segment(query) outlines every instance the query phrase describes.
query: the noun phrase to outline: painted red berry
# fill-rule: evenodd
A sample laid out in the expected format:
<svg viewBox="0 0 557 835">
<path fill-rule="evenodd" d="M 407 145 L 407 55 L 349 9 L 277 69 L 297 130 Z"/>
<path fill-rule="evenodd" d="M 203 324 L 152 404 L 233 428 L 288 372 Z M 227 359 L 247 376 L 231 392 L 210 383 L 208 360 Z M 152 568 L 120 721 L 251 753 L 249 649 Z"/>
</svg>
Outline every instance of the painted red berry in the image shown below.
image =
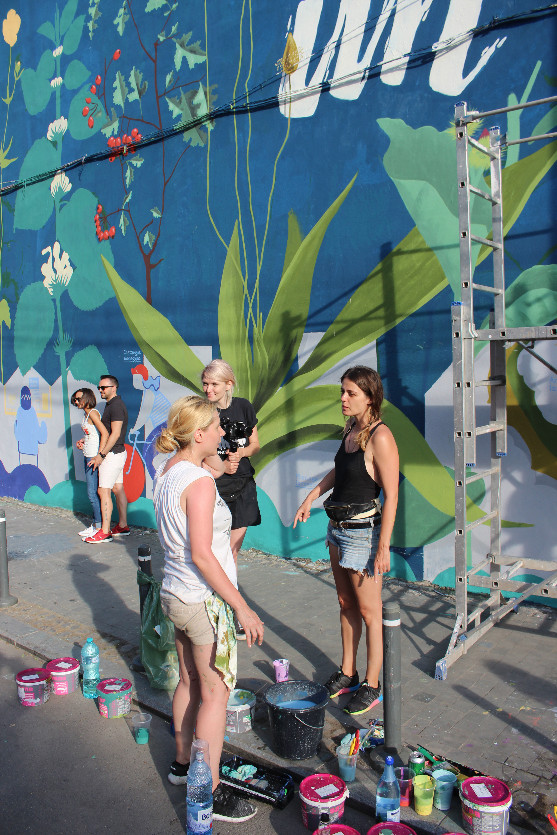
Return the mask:
<svg viewBox="0 0 557 835">
<path fill-rule="evenodd" d="M 93 85 L 91 85 L 90 90 L 91 94 L 95 95 L 96 93 L 96 87 L 93 83 Z"/>
<path fill-rule="evenodd" d="M 131 136 L 134 138 L 136 138 L 137 137 L 139 132 L 137 128 L 134 127 L 131 132 Z"/>
<path fill-rule="evenodd" d="M 121 51 L 122 50 L 118 49 L 114 52 L 113 56 L 113 60 L 115 60 L 115 61 L 119 59 L 121 55 Z"/>
<path fill-rule="evenodd" d="M 96 224 L 99 220 L 99 214 L 97 214 L 99 213 L 95 214 L 94 219 L 94 220 Z"/>
<path fill-rule="evenodd" d="M 86 117 L 88 115 L 89 111 L 89 107 L 87 106 L 85 106 L 82 111 L 83 118 L 84 117 Z"/>
<path fill-rule="evenodd" d="M 109 230 L 109 237 L 115 237 L 116 232 L 115 227 L 116 226 L 112 226 Z"/>
<path fill-rule="evenodd" d="M 114 154 L 113 156 L 112 154 L 109 158 L 109 162 L 114 162 L 115 158 Z"/>
<path fill-rule="evenodd" d="M 119 147 L 121 145 L 121 141 L 120 137 L 116 137 L 114 141 L 114 145 L 115 147 Z"/>
<path fill-rule="evenodd" d="M 104 230 L 102 234 L 103 240 L 108 240 L 109 234 L 108 230 Z"/>
<path fill-rule="evenodd" d="M 89 116 L 88 121 L 88 125 L 91 130 L 94 126 L 94 120 L 93 116 Z"/>
<path fill-rule="evenodd" d="M 99 203 L 97 206 L 97 213 L 99 213 L 99 215 L 102 211 L 102 204 Z"/>
<path fill-rule="evenodd" d="M 141 141 L 142 139 L 142 134 L 138 133 L 137 137 L 136 137 L 138 141 Z"/>
<path fill-rule="evenodd" d="M 89 104 L 91 103 L 91 99 L 90 97 L 86 97 L 85 100 L 86 103 Z"/>
<path fill-rule="evenodd" d="M 95 80 L 95 84 L 98 85 L 100 85 L 102 81 L 102 79 L 100 75 L 97 75 Z"/>
</svg>

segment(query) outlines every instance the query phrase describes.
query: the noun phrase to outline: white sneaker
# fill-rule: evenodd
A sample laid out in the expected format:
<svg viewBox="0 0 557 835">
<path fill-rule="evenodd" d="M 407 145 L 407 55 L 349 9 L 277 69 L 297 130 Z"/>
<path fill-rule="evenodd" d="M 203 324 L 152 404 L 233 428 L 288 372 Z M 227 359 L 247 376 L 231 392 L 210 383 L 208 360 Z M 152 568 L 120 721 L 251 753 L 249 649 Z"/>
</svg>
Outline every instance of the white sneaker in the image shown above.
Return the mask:
<svg viewBox="0 0 557 835">
<path fill-rule="evenodd" d="M 91 525 L 91 526 L 79 532 L 78 535 L 84 539 L 92 536 L 96 533 L 98 529 L 93 525 Z"/>
</svg>

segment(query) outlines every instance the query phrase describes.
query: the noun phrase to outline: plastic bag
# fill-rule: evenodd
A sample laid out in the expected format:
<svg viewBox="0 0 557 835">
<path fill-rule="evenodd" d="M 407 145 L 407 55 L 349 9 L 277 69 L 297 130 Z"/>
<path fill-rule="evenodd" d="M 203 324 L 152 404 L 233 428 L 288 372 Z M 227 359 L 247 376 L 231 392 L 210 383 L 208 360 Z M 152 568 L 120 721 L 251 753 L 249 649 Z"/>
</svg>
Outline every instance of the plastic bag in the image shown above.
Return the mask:
<svg viewBox="0 0 557 835">
<path fill-rule="evenodd" d="M 161 583 L 139 569 L 137 575 L 138 585 L 149 585 L 143 607 L 141 627 L 140 648 L 141 660 L 152 688 L 172 691 L 176 688 L 179 678 L 178 658 L 175 647 L 174 636 L 174 625 L 163 613 L 160 602 L 160 593 Z"/>
</svg>

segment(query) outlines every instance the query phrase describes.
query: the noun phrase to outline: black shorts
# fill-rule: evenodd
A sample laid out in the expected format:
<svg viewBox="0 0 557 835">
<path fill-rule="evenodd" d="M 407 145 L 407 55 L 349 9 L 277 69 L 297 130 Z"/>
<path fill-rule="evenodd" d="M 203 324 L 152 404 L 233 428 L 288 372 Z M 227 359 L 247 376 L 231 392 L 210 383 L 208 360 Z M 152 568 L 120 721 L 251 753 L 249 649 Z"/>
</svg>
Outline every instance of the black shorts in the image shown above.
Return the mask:
<svg viewBox="0 0 557 835">
<path fill-rule="evenodd" d="M 261 517 L 257 499 L 257 491 L 254 479 L 250 477 L 246 479 L 240 490 L 234 493 L 233 498 L 226 494 L 224 489 L 222 497 L 230 509 L 232 516 L 232 529 L 242 528 L 252 526 L 256 526 L 261 524 Z"/>
</svg>

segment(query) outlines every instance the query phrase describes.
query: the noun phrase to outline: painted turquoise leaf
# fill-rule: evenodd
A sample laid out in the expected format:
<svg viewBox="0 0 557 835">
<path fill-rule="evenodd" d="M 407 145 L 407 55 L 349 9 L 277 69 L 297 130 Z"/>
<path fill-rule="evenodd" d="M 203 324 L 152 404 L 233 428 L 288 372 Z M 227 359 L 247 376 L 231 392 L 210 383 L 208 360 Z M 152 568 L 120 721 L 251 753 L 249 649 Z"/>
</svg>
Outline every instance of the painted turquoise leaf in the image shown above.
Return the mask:
<svg viewBox="0 0 557 835">
<path fill-rule="evenodd" d="M 126 85 L 124 77 L 120 71 L 117 71 L 113 86 L 114 90 L 113 95 L 113 103 L 124 110 L 126 98 L 128 94 L 128 89 Z"/>
<path fill-rule="evenodd" d="M 52 49 L 44 51 L 38 63 L 36 71 L 30 68 L 24 70 L 21 76 L 21 85 L 26 109 L 31 116 L 36 115 L 44 110 L 50 99 L 50 97 L 53 92 L 50 82 L 55 70 L 55 60 L 52 54 Z"/>
<path fill-rule="evenodd" d="M 69 368 L 72 375 L 75 380 L 85 380 L 95 385 L 102 375 L 106 372 L 107 364 L 99 350 L 95 345 L 90 345 L 74 354 L 71 360 Z"/>
<path fill-rule="evenodd" d="M 68 115 L 68 129 L 72 137 L 77 140 L 83 140 L 89 138 L 99 132 L 101 129 L 106 128 L 106 115 L 104 107 L 98 97 L 91 94 L 89 86 L 84 86 L 74 96 L 70 104 Z M 82 112 L 85 102 L 85 97 L 91 98 L 91 111 L 97 106 L 93 128 L 89 128 L 88 123 L 88 117 L 83 117 Z"/>
<path fill-rule="evenodd" d="M 141 295 L 121 278 L 108 260 L 101 255 L 103 264 L 129 328 L 138 345 L 148 359 L 162 375 L 168 379 L 201 394 L 200 376 L 204 365 L 184 341 L 167 319 L 143 299 Z"/>
<path fill-rule="evenodd" d="M 37 33 L 42 35 L 47 38 L 54 43 L 56 43 L 55 31 L 53 25 L 50 21 L 46 21 L 37 29 Z"/>
<path fill-rule="evenodd" d="M 194 68 L 196 64 L 203 63 L 206 59 L 206 53 L 201 49 L 199 40 L 193 44 L 189 43 L 192 33 L 192 31 L 178 39 L 174 39 L 176 46 L 174 60 L 174 65 L 177 73 L 180 69 L 185 56 L 190 70 Z"/>
<path fill-rule="evenodd" d="M 40 230 L 50 218 L 54 205 L 50 189 L 50 179 L 35 183 L 19 190 L 16 195 L 14 219 L 14 229 Z M 45 136 L 35 141 L 27 153 L 20 170 L 19 179 L 24 182 L 28 179 L 49 170 L 53 171 L 60 166 L 60 154 Z"/>
<path fill-rule="evenodd" d="M 145 12 L 149 12 L 160 9 L 167 4 L 167 0 L 149 0 L 145 8 Z"/>
<path fill-rule="evenodd" d="M 52 299 L 42 282 L 34 282 L 26 287 L 21 294 L 16 311 L 14 326 L 14 349 L 18 366 L 23 377 L 41 357 L 53 333 L 54 323 L 54 305 Z"/>
<path fill-rule="evenodd" d="M 72 55 L 78 48 L 81 38 L 85 19 L 85 15 L 80 15 L 72 22 L 64 38 L 63 43 L 64 55 Z"/>
<path fill-rule="evenodd" d="M 76 89 L 86 83 L 90 75 L 90 72 L 81 61 L 74 59 L 69 64 L 64 75 L 64 83 L 67 89 L 72 90 Z"/>
<path fill-rule="evenodd" d="M 64 7 L 60 16 L 60 34 L 62 37 L 66 33 L 73 21 L 77 10 L 78 0 L 69 0 Z"/>
</svg>

